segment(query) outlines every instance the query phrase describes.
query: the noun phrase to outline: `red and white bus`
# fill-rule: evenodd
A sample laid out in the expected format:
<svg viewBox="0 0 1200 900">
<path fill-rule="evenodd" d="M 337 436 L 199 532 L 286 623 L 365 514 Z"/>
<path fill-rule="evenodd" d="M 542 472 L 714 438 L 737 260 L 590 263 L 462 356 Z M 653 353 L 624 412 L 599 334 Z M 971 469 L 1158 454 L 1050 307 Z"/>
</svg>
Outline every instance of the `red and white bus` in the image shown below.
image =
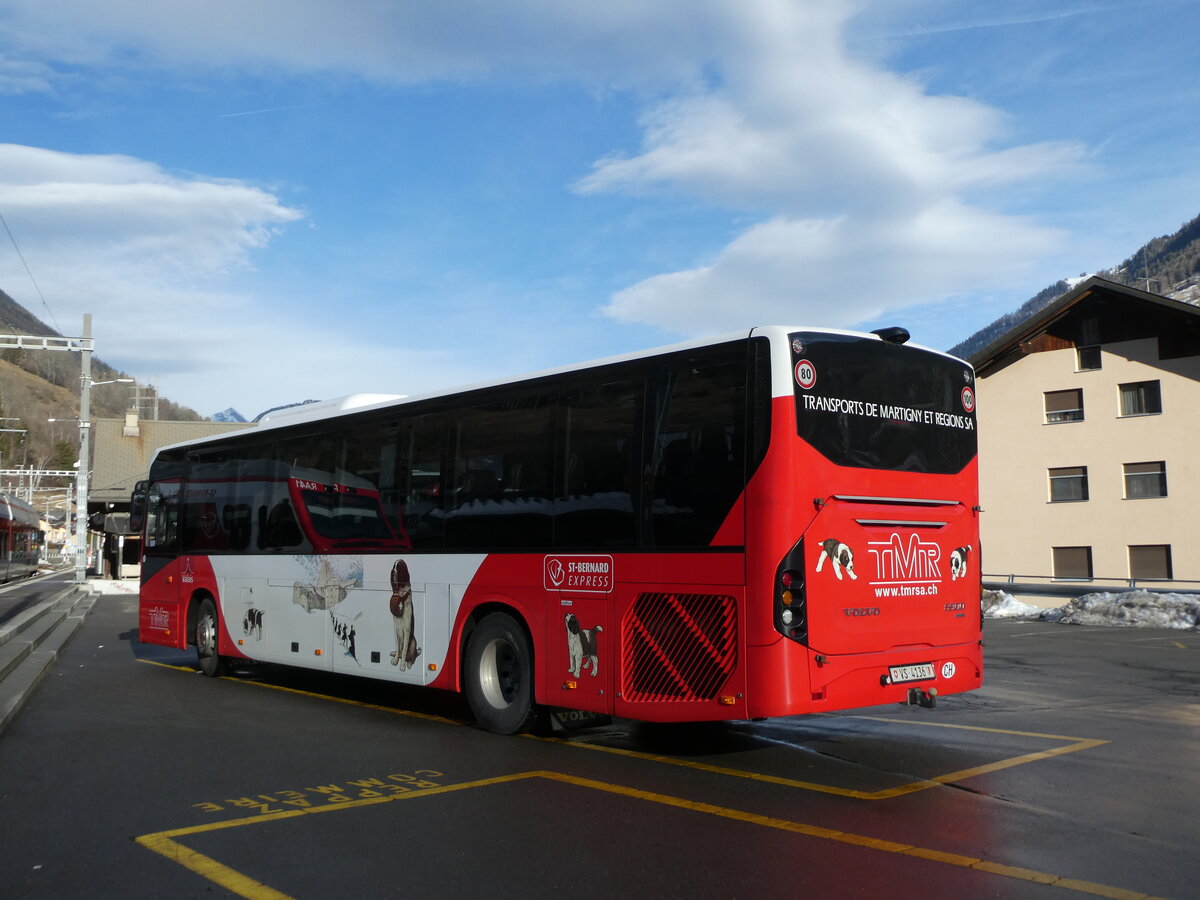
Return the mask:
<svg viewBox="0 0 1200 900">
<path fill-rule="evenodd" d="M 974 373 L 962 360 L 908 344 L 903 328 L 864 333 L 770 327 L 428 396 L 296 410 L 252 428 L 162 449 L 134 503 L 145 510 L 140 640 L 182 649 L 195 644 L 203 672 L 216 676 L 240 659 L 294 665 L 465 692 L 480 725 L 501 734 L 524 730 L 541 708 L 654 721 L 691 721 L 771 717 L 899 702 L 932 704 L 934 697 L 978 688 L 982 678 Z"/>
<path fill-rule="evenodd" d="M 7 581 L 35 574 L 38 568 L 44 535 L 40 529 L 40 516 L 34 508 L 23 500 L 6 494 L 0 494 L 0 581 Z"/>
</svg>

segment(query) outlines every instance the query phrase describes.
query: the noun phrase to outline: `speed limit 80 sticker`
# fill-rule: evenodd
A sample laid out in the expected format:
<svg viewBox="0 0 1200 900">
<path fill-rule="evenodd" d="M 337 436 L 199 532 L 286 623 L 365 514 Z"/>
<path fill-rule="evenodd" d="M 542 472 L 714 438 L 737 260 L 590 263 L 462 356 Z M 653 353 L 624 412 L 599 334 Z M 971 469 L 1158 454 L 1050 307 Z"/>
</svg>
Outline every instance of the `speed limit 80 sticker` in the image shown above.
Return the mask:
<svg viewBox="0 0 1200 900">
<path fill-rule="evenodd" d="M 795 378 L 798 385 L 805 390 L 810 389 L 815 385 L 817 378 L 817 374 L 814 365 L 806 359 L 801 359 L 796 363 L 795 370 Z"/>
</svg>

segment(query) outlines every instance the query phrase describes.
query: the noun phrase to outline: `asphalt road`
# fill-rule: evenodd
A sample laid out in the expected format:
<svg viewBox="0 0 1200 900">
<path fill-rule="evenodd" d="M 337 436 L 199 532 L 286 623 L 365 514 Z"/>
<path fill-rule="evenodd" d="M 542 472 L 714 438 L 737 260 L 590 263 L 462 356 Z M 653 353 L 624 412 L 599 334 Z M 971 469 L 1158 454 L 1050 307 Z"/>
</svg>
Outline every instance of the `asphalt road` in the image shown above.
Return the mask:
<svg viewBox="0 0 1200 900">
<path fill-rule="evenodd" d="M 195 674 L 191 656 L 137 643 L 135 596 L 104 596 L 0 740 L 0 892 L 5 898 L 286 896 L 567 897 L 889 897 L 1194 897 L 1200 894 L 1200 821 L 1194 806 L 1200 791 L 1200 633 L 989 621 L 986 686 L 970 696 L 943 698 L 934 711 L 890 706 L 836 715 L 688 727 L 648 726 L 625 722 L 555 738 L 493 736 L 472 726 L 462 701 L 449 695 L 263 666 L 217 681 Z"/>
</svg>

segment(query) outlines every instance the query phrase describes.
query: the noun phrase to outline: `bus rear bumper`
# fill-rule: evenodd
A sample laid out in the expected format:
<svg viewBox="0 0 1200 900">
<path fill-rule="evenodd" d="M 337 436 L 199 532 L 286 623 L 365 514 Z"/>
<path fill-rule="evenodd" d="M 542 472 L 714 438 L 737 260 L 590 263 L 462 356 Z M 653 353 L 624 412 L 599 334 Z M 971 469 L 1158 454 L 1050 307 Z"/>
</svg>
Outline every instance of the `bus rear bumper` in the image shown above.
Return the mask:
<svg viewBox="0 0 1200 900">
<path fill-rule="evenodd" d="M 981 646 L 978 641 L 959 645 L 833 656 L 814 654 L 810 670 L 812 711 L 853 708 L 894 703 L 933 708 L 937 698 L 977 689 L 981 686 L 983 673 Z"/>
</svg>

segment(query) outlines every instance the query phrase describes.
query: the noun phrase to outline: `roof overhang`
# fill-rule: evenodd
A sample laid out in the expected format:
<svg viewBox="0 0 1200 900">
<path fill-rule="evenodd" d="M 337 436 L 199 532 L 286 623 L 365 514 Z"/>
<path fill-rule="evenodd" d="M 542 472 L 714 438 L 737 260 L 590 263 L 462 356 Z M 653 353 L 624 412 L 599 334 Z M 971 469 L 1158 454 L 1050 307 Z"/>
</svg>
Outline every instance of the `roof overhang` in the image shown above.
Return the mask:
<svg viewBox="0 0 1200 900">
<path fill-rule="evenodd" d="M 1041 333 L 1075 306 L 1098 293 L 1123 296 L 1135 301 L 1153 304 L 1160 307 L 1200 318 L 1200 308 L 1188 303 L 1121 284 L 1096 276 L 1092 276 L 1061 296 L 1037 313 L 969 357 L 969 361 L 980 375 L 986 375 L 988 369 L 1005 358 L 1020 350 L 1021 345 Z"/>
</svg>

